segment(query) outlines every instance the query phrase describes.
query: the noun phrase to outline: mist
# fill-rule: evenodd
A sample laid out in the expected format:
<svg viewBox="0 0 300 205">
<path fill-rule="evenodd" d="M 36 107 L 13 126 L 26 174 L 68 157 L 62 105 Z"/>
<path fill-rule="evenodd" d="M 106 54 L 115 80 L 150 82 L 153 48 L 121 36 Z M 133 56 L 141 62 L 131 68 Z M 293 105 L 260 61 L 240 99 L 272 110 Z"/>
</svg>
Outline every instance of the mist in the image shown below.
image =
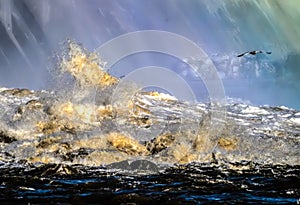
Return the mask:
<svg viewBox="0 0 300 205">
<path fill-rule="evenodd" d="M 0 0 L 0 87 L 24 87 L 32 89 L 48 89 L 53 77 L 51 72 L 55 65 L 54 56 L 58 54 L 66 39 L 73 39 L 91 51 L 95 50 L 104 43 L 120 35 L 130 32 L 142 30 L 162 30 L 172 32 L 183 36 L 193 41 L 205 51 L 213 61 L 223 82 L 226 96 L 231 99 L 237 99 L 258 105 L 279 105 L 300 109 L 300 84 L 298 80 L 300 76 L 299 66 L 300 48 L 299 38 L 300 34 L 300 2 L 291 0 L 284 1 L 278 0 L 246 0 L 242 1 L 230 0 L 223 1 L 217 0 L 193 0 L 189 1 L 171 0 L 162 1 L 158 0 L 147 1 L 129 0 L 110 1 L 104 0 L 41 0 Z M 198 87 L 197 81 L 202 81 L 194 76 L 192 70 L 182 63 L 155 55 L 151 55 L 147 57 L 133 58 L 122 61 L 110 69 L 111 73 L 121 76 L 126 74 L 132 68 L 152 65 L 168 67 L 186 79 L 197 93 L 203 87 Z M 263 54 L 238 58 L 237 55 L 250 50 L 272 51 L 271 56 Z"/>
</svg>

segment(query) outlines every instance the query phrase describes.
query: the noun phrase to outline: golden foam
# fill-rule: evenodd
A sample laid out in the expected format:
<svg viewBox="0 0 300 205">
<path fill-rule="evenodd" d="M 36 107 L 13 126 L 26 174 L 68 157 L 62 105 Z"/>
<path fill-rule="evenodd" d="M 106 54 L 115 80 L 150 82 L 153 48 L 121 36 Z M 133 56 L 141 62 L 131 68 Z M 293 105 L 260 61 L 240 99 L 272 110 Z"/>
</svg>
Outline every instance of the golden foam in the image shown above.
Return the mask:
<svg viewBox="0 0 300 205">
<path fill-rule="evenodd" d="M 136 155 L 134 156 L 143 155 L 148 155 L 150 154 L 146 147 L 143 145 L 142 145 L 136 140 L 128 136 L 124 135 L 120 133 L 112 132 L 107 137 L 108 142 L 114 147 L 120 151 L 125 153 L 129 155 Z"/>
<path fill-rule="evenodd" d="M 119 81 L 117 78 L 112 76 L 103 70 L 104 64 L 99 60 L 99 56 L 95 53 L 91 53 L 87 52 L 79 45 L 69 40 L 69 50 L 68 55 L 63 58 L 60 66 L 62 70 L 71 74 L 82 86 L 87 87 L 94 86 L 100 88 L 104 88 L 115 84 Z"/>
<path fill-rule="evenodd" d="M 238 143 L 237 139 L 228 137 L 222 137 L 218 139 L 218 145 L 222 148 L 228 151 L 231 151 L 236 149 L 238 145 Z"/>
</svg>

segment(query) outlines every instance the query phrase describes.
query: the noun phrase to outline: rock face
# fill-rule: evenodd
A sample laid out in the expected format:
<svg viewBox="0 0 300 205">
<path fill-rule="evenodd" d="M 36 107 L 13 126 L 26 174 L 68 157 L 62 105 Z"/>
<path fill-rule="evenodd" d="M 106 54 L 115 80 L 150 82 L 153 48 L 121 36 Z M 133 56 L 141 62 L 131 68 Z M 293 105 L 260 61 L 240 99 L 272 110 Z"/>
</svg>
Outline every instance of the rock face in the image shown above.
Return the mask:
<svg viewBox="0 0 300 205">
<path fill-rule="evenodd" d="M 208 162 L 219 163 L 228 161 L 239 162 L 244 160 L 264 163 L 299 164 L 300 136 L 300 112 L 283 107 L 256 107 L 243 104 L 233 104 L 223 105 L 226 112 L 226 119 L 219 119 L 224 126 L 219 126 L 210 118 L 214 108 L 209 104 L 194 104 L 178 101 L 174 97 L 155 92 L 137 92 L 129 101 L 121 101 L 122 106 L 116 106 L 111 102 L 109 97 L 120 80 L 103 71 L 104 65 L 96 54 L 88 52 L 72 42 L 69 42 L 69 51 L 61 60 L 59 68 L 60 75 L 71 80 L 73 86 L 67 86 L 51 91 L 35 91 L 16 88 L 12 89 L 0 88 L 0 144 L 1 148 L 0 157 L 1 162 L 14 162 L 72 164 L 80 164 L 88 166 L 103 165 L 129 160 L 147 160 L 147 166 L 153 162 L 167 164 L 197 162 Z"/>
</svg>

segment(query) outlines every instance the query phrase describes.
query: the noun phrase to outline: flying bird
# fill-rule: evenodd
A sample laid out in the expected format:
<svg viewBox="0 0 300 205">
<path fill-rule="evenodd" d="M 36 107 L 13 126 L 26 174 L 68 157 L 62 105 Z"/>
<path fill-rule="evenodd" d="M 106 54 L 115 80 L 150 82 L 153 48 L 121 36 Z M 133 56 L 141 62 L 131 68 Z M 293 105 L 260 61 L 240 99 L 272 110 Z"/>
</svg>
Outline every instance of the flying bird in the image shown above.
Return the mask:
<svg viewBox="0 0 300 205">
<path fill-rule="evenodd" d="M 259 53 L 263 53 L 270 54 L 273 52 L 268 51 L 254 50 L 255 51 L 251 51 L 245 52 L 241 54 L 237 55 L 237 57 L 241 57 L 245 55 L 255 55 Z"/>
</svg>

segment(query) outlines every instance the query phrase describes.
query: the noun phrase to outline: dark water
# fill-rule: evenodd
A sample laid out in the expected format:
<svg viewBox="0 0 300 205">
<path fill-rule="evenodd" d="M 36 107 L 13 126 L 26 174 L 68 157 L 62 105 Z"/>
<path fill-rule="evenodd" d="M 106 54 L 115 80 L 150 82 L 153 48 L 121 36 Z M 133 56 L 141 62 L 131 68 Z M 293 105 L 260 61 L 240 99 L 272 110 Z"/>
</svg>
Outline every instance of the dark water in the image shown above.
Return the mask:
<svg viewBox="0 0 300 205">
<path fill-rule="evenodd" d="M 193 164 L 176 166 L 154 173 L 143 174 L 123 171 L 101 167 L 94 167 L 88 168 L 80 166 L 55 165 L 53 164 L 34 167 L 28 165 L 13 167 L 9 167 L 6 165 L 1 167 L 0 188 L 0 204 L 47 204 L 237 204 L 299 204 L 300 192 L 300 176 L 299 174 L 300 166 L 291 166 L 275 165 L 271 166 L 255 164 L 250 162 L 243 162 L 239 164 L 216 164 Z M 229 169 L 230 165 L 241 169 Z M 242 169 L 246 166 L 250 168 Z"/>
</svg>

